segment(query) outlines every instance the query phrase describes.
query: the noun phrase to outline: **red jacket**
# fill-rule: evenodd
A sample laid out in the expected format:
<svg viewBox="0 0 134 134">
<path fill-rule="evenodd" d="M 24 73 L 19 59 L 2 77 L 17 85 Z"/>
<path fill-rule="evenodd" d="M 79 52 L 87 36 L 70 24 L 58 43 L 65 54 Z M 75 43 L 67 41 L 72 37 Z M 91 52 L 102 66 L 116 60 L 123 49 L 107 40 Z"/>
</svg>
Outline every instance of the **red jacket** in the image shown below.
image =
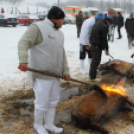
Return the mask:
<svg viewBox="0 0 134 134">
<path fill-rule="evenodd" d="M 4 8 L 1 8 L 1 13 L 5 13 L 5 12 Z"/>
<path fill-rule="evenodd" d="M 109 12 L 111 13 L 108 13 L 108 15 L 113 16 L 113 13 Z"/>
</svg>

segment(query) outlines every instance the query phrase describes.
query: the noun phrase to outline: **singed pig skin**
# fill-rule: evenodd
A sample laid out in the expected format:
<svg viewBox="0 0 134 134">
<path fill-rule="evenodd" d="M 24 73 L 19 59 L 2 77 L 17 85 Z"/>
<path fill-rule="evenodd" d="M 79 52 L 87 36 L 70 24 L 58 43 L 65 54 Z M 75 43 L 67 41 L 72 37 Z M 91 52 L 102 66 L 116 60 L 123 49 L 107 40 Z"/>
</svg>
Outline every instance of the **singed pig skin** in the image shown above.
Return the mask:
<svg viewBox="0 0 134 134">
<path fill-rule="evenodd" d="M 108 134 L 108 131 L 104 128 L 101 125 L 107 121 L 120 111 L 122 110 L 120 109 L 124 109 L 124 105 L 128 102 L 127 99 L 129 98 L 123 97 L 123 96 L 116 93 L 110 93 L 107 91 L 104 92 L 107 94 L 107 98 L 102 95 L 102 94 L 97 91 L 93 91 L 93 92 L 84 97 L 83 98 L 83 99 L 75 104 L 72 110 L 72 119 L 76 124 L 77 127 L 84 129 L 89 129 L 98 131 L 102 133 L 103 134 Z M 129 104 L 130 108 L 131 110 L 131 106 Z"/>
<path fill-rule="evenodd" d="M 120 60 L 113 60 L 106 63 L 102 64 L 100 64 L 99 69 L 100 71 L 105 70 L 112 70 L 119 73 L 124 76 L 132 78 L 134 78 L 134 64 L 130 63 Z"/>
</svg>

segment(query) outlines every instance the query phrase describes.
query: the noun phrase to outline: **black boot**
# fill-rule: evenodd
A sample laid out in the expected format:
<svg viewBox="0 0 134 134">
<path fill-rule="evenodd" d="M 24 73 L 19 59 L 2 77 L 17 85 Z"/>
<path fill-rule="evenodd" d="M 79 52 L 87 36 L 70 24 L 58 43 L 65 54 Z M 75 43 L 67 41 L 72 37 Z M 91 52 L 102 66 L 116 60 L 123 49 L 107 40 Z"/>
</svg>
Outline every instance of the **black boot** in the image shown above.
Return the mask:
<svg viewBox="0 0 134 134">
<path fill-rule="evenodd" d="M 121 37 L 119 37 L 116 39 L 121 39 Z"/>
</svg>

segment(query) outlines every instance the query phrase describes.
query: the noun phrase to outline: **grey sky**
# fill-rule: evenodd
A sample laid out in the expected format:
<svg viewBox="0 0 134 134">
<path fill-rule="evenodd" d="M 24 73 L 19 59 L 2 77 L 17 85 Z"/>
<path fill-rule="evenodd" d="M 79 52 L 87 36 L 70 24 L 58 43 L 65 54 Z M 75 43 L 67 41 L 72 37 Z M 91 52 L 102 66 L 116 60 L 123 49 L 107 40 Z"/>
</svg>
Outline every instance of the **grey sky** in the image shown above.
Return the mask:
<svg viewBox="0 0 134 134">
<path fill-rule="evenodd" d="M 29 3 L 33 4 L 31 3 L 43 2 L 48 3 L 50 5 L 56 2 L 58 3 L 58 0 L 25 0 L 27 4 L 28 3 L 31 4 Z M 61 0 L 59 1 L 64 1 L 64 2 L 68 0 Z"/>
</svg>

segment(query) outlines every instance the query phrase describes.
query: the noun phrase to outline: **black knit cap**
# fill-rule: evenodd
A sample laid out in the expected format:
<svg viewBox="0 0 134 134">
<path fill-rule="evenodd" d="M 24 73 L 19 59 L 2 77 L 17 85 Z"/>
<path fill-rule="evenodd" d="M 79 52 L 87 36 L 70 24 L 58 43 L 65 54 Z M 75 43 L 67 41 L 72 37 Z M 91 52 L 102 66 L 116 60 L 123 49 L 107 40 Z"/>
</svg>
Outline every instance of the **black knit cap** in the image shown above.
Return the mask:
<svg viewBox="0 0 134 134">
<path fill-rule="evenodd" d="M 65 14 L 62 9 L 56 6 L 52 6 L 48 13 L 48 19 L 60 19 L 65 18 Z"/>
<path fill-rule="evenodd" d="M 120 15 L 122 13 L 118 12 L 116 13 Z"/>
</svg>

